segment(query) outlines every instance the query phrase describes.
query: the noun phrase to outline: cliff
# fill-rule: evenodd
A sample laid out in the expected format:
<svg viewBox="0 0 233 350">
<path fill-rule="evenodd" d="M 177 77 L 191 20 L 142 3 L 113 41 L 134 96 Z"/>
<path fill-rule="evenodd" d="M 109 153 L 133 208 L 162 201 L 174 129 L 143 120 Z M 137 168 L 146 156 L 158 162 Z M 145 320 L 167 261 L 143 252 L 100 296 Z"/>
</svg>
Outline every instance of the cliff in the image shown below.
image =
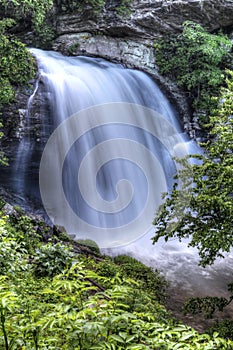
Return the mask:
<svg viewBox="0 0 233 350">
<path fill-rule="evenodd" d="M 83 6 L 78 9 L 69 11 L 70 2 L 66 0 L 61 0 L 57 5 L 57 16 L 54 22 L 54 27 L 56 28 L 57 38 L 54 42 L 53 49 L 57 50 L 69 55 L 81 55 L 102 57 L 109 60 L 123 63 L 125 66 L 142 70 L 150 74 L 173 101 L 182 116 L 186 129 L 192 128 L 189 123 L 189 110 L 185 98 L 176 86 L 159 75 L 157 67 L 154 46 L 155 38 L 160 38 L 169 32 L 177 32 L 181 31 L 183 22 L 187 20 L 193 21 L 199 23 L 210 31 L 215 31 L 221 28 L 230 31 L 233 26 L 233 0 L 165 0 L 161 1 L 157 0 L 134 0 L 130 2 L 125 2 L 117 0 L 106 0 L 102 8 L 96 10 L 90 5 Z"/>
<path fill-rule="evenodd" d="M 154 54 L 153 45 L 155 40 L 169 32 L 174 32 L 181 31 L 183 22 L 187 20 L 193 21 L 199 23 L 210 31 L 215 31 L 221 28 L 231 28 L 233 25 L 233 0 L 165 0 L 161 1 L 155 0 L 135 0 L 129 3 L 127 7 L 123 7 L 119 0 L 107 0 L 104 5 L 103 8 L 95 11 L 90 5 L 83 6 L 69 14 L 69 8 L 65 9 L 68 13 L 63 14 L 61 11 L 61 2 L 57 11 L 57 16 L 54 24 L 56 31 L 58 37 L 54 44 L 54 48 L 68 53 L 100 56 L 108 59 L 121 61 L 130 66 L 149 69 L 154 67 Z M 119 9 L 124 13 L 119 15 Z"/>
</svg>

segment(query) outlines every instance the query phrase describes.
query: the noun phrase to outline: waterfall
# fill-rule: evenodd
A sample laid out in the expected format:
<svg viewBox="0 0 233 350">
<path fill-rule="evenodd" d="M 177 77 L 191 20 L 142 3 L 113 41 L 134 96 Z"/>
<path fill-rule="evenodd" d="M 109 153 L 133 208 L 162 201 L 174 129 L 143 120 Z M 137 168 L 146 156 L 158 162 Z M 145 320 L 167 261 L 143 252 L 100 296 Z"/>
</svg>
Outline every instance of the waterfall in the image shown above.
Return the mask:
<svg viewBox="0 0 233 350">
<path fill-rule="evenodd" d="M 53 223 L 62 226 L 77 239 L 89 239 L 95 241 L 103 251 L 112 255 L 122 253 L 130 254 L 151 266 L 156 266 L 165 272 L 167 277 L 175 283 L 183 284 L 192 295 L 194 283 L 199 290 L 211 292 L 216 285 L 216 279 L 221 269 L 222 278 L 219 284 L 219 289 L 224 288 L 229 276 L 223 273 L 221 264 L 213 269 L 202 269 L 198 267 L 198 258 L 195 250 L 187 247 L 185 242 L 181 244 L 174 239 L 167 243 L 160 241 L 156 246 L 152 246 L 153 227 L 151 223 L 160 204 L 162 193 L 171 190 L 177 167 L 174 157 L 183 156 L 191 152 L 196 153 L 196 147 L 183 132 L 174 108 L 153 80 L 143 72 L 127 69 L 118 64 L 111 63 L 99 58 L 75 57 L 64 57 L 59 53 L 30 49 L 38 61 L 39 73 L 39 80 L 43 82 L 44 92 L 50 109 L 41 113 L 42 124 L 47 125 L 48 119 L 52 116 L 51 128 L 44 127 L 47 141 L 41 158 L 39 176 L 41 196 L 44 208 Z M 25 154 L 24 159 L 29 169 L 31 165 L 31 158 Z M 223 263 L 231 265 L 232 256 Z"/>
<path fill-rule="evenodd" d="M 30 51 L 36 56 L 39 66 L 40 78 L 45 83 L 53 116 L 53 132 L 44 150 L 40 166 L 40 187 L 43 204 L 53 223 L 63 226 L 69 234 L 74 234 L 77 238 L 90 239 L 96 242 L 102 248 L 113 248 L 128 244 L 150 231 L 154 215 L 161 202 L 161 193 L 171 189 L 176 167 L 173 157 L 188 154 L 187 143 L 179 125 L 175 111 L 167 99 L 150 77 L 143 72 L 125 69 L 120 65 L 107 62 L 103 59 L 63 57 L 62 54 L 34 49 Z"/>
<path fill-rule="evenodd" d="M 27 178 L 32 176 L 32 167 L 28 165 L 31 163 L 35 146 L 35 139 L 30 138 L 31 117 L 30 113 L 33 100 L 37 92 L 38 88 L 38 81 L 37 79 L 34 90 L 31 96 L 29 97 L 26 110 L 25 127 L 24 126 L 25 131 L 25 135 L 20 140 L 15 159 L 13 165 L 12 178 L 11 176 L 12 185 L 14 192 L 19 195 L 23 198 L 29 194 L 29 188 L 33 194 L 36 190 L 34 186 L 27 186 Z"/>
</svg>

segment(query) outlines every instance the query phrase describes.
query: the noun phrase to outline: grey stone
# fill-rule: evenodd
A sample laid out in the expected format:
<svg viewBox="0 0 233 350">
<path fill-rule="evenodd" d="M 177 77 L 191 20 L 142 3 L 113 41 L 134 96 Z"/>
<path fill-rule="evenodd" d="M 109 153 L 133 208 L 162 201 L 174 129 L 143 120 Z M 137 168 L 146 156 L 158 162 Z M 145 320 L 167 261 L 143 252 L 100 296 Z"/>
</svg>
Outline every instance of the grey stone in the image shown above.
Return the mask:
<svg viewBox="0 0 233 350">
<path fill-rule="evenodd" d="M 116 61 L 121 63 L 130 68 L 134 68 L 142 70 L 149 74 L 158 82 L 161 87 L 176 106 L 183 121 L 185 129 L 192 135 L 195 134 L 191 131 L 193 127 L 190 122 L 190 111 L 185 97 L 175 84 L 160 76 L 156 64 L 154 45 L 155 40 L 170 32 L 177 32 L 181 31 L 183 22 L 187 20 L 193 21 L 199 23 L 210 31 L 233 25 L 233 0 L 133 0 L 130 7 L 131 13 L 125 16 L 119 16 L 117 9 L 119 2 L 116 0 L 106 0 L 104 10 L 98 13 L 88 6 L 82 6 L 82 10 L 77 11 L 75 14 L 58 15 L 56 23 L 56 29 L 58 36 L 54 43 L 53 48 L 65 54 L 72 55 L 84 55 L 88 56 L 101 57 L 111 61 Z"/>
</svg>

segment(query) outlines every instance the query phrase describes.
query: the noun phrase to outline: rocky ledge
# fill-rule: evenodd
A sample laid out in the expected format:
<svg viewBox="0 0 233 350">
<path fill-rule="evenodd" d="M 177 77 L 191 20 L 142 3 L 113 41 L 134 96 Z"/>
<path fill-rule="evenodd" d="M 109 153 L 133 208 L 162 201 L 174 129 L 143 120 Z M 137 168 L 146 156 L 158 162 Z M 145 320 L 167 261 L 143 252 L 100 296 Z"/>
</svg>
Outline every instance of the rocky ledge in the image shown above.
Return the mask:
<svg viewBox="0 0 233 350">
<path fill-rule="evenodd" d="M 115 61 L 124 65 L 128 68 L 133 68 L 141 70 L 149 74 L 159 85 L 176 107 L 178 112 L 182 117 L 184 127 L 191 135 L 191 129 L 189 107 L 187 103 L 186 98 L 174 83 L 163 77 L 159 73 L 155 61 L 155 54 L 152 42 L 139 40 L 137 41 L 127 38 L 110 37 L 106 35 L 94 35 L 88 32 L 81 32 L 83 33 L 65 34 L 59 37 L 55 42 L 52 48 L 67 55 L 82 55 L 94 57 L 101 57 L 113 62 Z"/>
<path fill-rule="evenodd" d="M 154 39 L 156 36 L 163 35 L 169 31 L 177 31 L 181 30 L 183 22 L 187 20 L 193 21 L 199 23 L 205 27 L 210 31 L 225 27 L 229 27 L 233 25 L 233 0 L 135 0 L 127 1 L 111 0 L 106 0 L 103 8 L 99 11 L 94 11 L 90 5 L 82 6 L 80 10 L 75 13 L 62 15 L 58 15 L 56 23 L 57 31 L 58 35 L 68 34 L 80 32 L 91 32 L 93 35 L 99 32 L 106 35 L 115 37 L 148 38 Z M 129 5 L 124 5 L 125 12 L 119 14 L 124 3 Z M 70 1 L 63 0 L 66 4 Z M 129 6 L 129 11 L 125 8 Z"/>
<path fill-rule="evenodd" d="M 182 117 L 185 127 L 192 136 L 193 130 L 193 126 L 190 122 L 190 115 L 188 106 L 185 97 L 174 84 L 160 76 L 156 64 L 154 45 L 156 38 L 160 38 L 168 32 L 177 32 L 181 31 L 183 22 L 189 20 L 199 23 L 205 27 L 210 31 L 214 31 L 221 28 L 226 28 L 230 29 L 233 25 L 233 0 L 227 0 L 132 0 L 129 4 L 129 11 L 122 15 L 119 14 L 119 8 L 123 4 L 118 0 L 106 0 L 104 6 L 101 11 L 94 11 L 90 5 L 82 6 L 82 9 L 75 12 L 63 14 L 58 10 L 58 15 L 55 22 L 57 37 L 53 45 L 53 49 L 69 55 L 80 55 L 100 57 L 113 61 L 122 62 L 126 67 L 140 69 L 151 75 L 177 107 L 179 113 Z M 66 0 L 59 0 L 60 7 L 63 2 L 67 4 Z"/>
</svg>

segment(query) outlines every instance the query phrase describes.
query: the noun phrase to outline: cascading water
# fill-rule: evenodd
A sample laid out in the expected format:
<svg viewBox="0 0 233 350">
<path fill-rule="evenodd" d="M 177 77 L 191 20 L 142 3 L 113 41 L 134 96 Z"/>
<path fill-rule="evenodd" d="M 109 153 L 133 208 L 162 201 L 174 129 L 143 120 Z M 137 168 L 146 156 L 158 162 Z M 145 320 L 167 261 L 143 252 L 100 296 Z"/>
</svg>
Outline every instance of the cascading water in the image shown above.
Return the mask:
<svg viewBox="0 0 233 350">
<path fill-rule="evenodd" d="M 222 268 L 221 263 L 214 268 L 205 270 L 198 268 L 196 252 L 173 240 L 165 244 L 161 242 L 153 247 L 150 239 L 153 234 L 151 223 L 161 200 L 161 193 L 170 189 L 177 168 L 172 156 L 181 156 L 193 151 L 193 145 L 182 132 L 174 110 L 169 102 L 152 79 L 142 72 L 125 69 L 120 65 L 107 62 L 101 59 L 65 57 L 58 53 L 32 49 L 31 51 L 38 61 L 40 80 L 43 81 L 53 123 L 53 134 L 47 134 L 48 141 L 41 160 L 40 173 L 40 187 L 43 204 L 49 216 L 54 223 L 64 226 L 68 232 L 79 238 L 86 238 L 96 241 L 104 251 L 111 254 L 128 253 L 135 256 L 151 266 L 155 266 L 163 270 L 169 279 L 184 284 L 186 289 L 195 289 L 210 292 L 217 283 L 219 272 Z M 224 288 L 229 276 L 221 272 L 225 277 L 219 280 L 219 289 Z M 231 256 L 224 264 L 231 265 Z M 46 124 L 48 116 L 45 112 L 43 118 Z M 25 156 L 29 169 L 30 157 Z"/>
<path fill-rule="evenodd" d="M 29 190 L 32 190 L 32 196 L 36 190 L 34 186 L 27 187 L 27 178 L 32 177 L 32 167 L 29 165 L 32 161 L 35 144 L 35 139 L 33 140 L 30 136 L 31 117 L 30 115 L 31 105 L 38 89 L 38 81 L 37 79 L 34 90 L 32 94 L 28 100 L 26 112 L 26 122 L 25 128 L 27 131 L 20 141 L 17 151 L 15 160 L 13 166 L 12 176 L 11 178 L 13 190 L 14 192 L 23 198 L 29 195 Z"/>
<path fill-rule="evenodd" d="M 171 187 L 176 165 L 171 157 L 187 152 L 186 145 L 172 107 L 154 82 L 145 73 L 124 69 L 120 65 L 112 64 L 100 59 L 78 58 L 66 58 L 57 53 L 47 53 L 37 50 L 31 50 L 38 60 L 41 78 L 46 83 L 54 118 L 54 131 L 48 142 L 43 154 L 40 171 L 40 186 L 43 203 L 47 212 L 54 223 L 64 226 L 69 233 L 76 234 L 77 238 L 89 238 L 97 242 L 101 248 L 121 246 L 134 240 L 146 233 L 150 228 L 156 210 L 161 202 L 161 194 Z"/>
</svg>

